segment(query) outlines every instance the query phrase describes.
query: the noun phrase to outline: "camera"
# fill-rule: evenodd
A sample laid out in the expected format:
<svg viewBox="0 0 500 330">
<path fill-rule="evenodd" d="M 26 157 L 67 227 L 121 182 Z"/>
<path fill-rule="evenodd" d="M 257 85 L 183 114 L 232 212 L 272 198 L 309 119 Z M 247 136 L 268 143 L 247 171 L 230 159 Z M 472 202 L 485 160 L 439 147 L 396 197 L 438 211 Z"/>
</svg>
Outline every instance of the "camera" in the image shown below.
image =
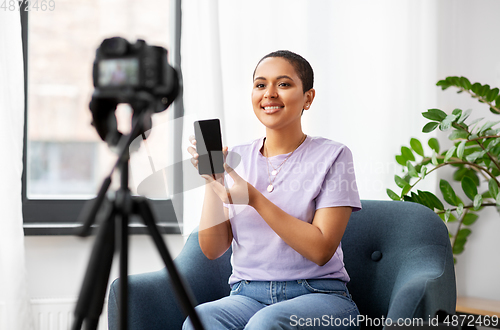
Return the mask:
<svg viewBox="0 0 500 330">
<path fill-rule="evenodd" d="M 93 124 L 101 138 L 114 146 L 122 135 L 116 128 L 116 118 L 114 114 L 117 104 L 122 103 L 129 103 L 134 111 L 134 116 L 144 111 L 160 112 L 166 109 L 175 99 L 179 93 L 180 87 L 178 72 L 168 63 L 168 51 L 163 47 L 148 45 L 144 40 L 138 39 L 134 44 L 121 37 L 112 37 L 104 40 L 96 51 L 96 55 L 93 65 L 93 84 L 95 88 L 90 105 L 93 118 Z M 150 122 L 145 124 L 141 133 L 150 128 Z"/>
</svg>

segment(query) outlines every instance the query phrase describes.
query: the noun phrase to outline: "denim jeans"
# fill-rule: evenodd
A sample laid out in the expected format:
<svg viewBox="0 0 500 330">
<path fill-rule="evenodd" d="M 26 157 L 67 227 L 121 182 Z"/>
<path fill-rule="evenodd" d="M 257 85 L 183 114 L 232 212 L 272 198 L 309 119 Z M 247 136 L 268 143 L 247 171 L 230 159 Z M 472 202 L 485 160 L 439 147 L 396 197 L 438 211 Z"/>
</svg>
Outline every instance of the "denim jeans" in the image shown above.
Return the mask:
<svg viewBox="0 0 500 330">
<path fill-rule="evenodd" d="M 313 279 L 315 280 L 279 281 L 239 281 L 232 286 L 230 295 L 221 299 L 199 305 L 196 310 L 206 330 L 219 329 L 251 329 L 260 330 L 283 329 L 358 329 L 357 323 L 358 309 L 351 297 L 344 282 L 332 279 Z M 184 323 L 183 330 L 193 329 L 188 318 Z"/>
</svg>

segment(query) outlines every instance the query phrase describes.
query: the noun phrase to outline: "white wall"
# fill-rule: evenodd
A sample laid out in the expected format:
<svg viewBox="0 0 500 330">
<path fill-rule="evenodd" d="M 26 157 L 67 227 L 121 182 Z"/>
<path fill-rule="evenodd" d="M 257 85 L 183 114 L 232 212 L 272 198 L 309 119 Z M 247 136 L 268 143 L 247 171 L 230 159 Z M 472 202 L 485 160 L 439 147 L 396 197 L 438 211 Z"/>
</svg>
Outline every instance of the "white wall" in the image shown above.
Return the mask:
<svg viewBox="0 0 500 330">
<path fill-rule="evenodd" d="M 78 297 L 92 247 L 93 247 L 94 237 L 84 239 L 73 236 L 26 236 L 25 240 L 26 254 L 26 264 L 28 276 L 28 288 L 31 299 L 40 302 L 63 302 L 72 301 Z M 129 243 L 129 274 L 134 274 L 155 271 L 165 267 L 150 237 L 146 235 L 131 235 Z M 179 254 L 184 242 L 182 235 L 163 235 L 164 239 L 173 259 Z M 114 261 L 109 284 L 118 276 L 118 254 Z M 105 310 L 102 315 L 107 315 Z"/>
<path fill-rule="evenodd" d="M 500 88 L 500 44 L 497 39 L 500 31 L 500 21 L 497 16 L 500 11 L 500 1 L 490 0 L 469 1 L 465 0 L 447 0 L 439 1 L 438 16 L 439 29 L 438 40 L 438 68 L 439 80 L 449 76 L 466 76 L 472 83 L 477 82 Z M 500 230 L 500 214 L 492 207 L 482 210 L 479 220 L 471 227 L 472 232 L 466 245 L 465 250 L 457 259 L 456 271 L 458 290 L 459 295 L 478 297 L 500 300 L 500 241 L 498 237 Z M 449 113 L 456 108 L 464 109 L 475 109 L 472 118 L 484 117 L 490 120 L 500 120 L 500 116 L 491 114 L 487 106 L 481 104 L 464 94 L 456 94 L 456 90 L 448 90 L 438 93 L 437 107 Z M 439 138 L 443 147 L 448 140 L 448 148 L 451 144 L 445 134 L 440 134 Z M 452 171 L 447 171 L 442 177 L 451 181 Z M 458 187 L 456 191 L 462 190 Z"/>
</svg>

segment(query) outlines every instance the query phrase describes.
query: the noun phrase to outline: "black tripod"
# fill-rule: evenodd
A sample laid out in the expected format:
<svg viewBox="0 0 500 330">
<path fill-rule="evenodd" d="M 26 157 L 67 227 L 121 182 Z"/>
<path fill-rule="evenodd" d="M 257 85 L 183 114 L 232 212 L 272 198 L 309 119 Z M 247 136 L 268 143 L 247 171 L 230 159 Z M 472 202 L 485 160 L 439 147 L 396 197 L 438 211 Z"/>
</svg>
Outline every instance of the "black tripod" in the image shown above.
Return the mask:
<svg viewBox="0 0 500 330">
<path fill-rule="evenodd" d="M 175 266 L 164 241 L 156 225 L 153 213 L 147 199 L 140 197 L 133 197 L 129 189 L 129 146 L 136 136 L 141 132 L 144 119 L 150 116 L 150 112 L 145 111 L 135 118 L 131 133 L 122 137 L 118 145 L 119 157 L 109 176 L 105 179 L 96 198 L 87 204 L 80 215 L 83 225 L 80 236 L 88 236 L 97 217 L 99 217 L 100 227 L 96 238 L 75 310 L 75 318 L 72 329 L 77 330 L 81 328 L 85 320 L 85 330 L 96 330 L 103 307 L 116 243 L 116 249 L 120 250 L 119 291 L 119 329 L 124 330 L 128 329 L 128 226 L 130 216 L 134 214 L 139 216 L 146 226 L 168 270 L 174 291 L 185 315 L 189 316 L 195 329 L 203 330 L 203 327 L 197 315 L 191 298 Z M 105 197 L 111 183 L 112 173 L 117 167 L 120 172 L 120 187 L 113 198 Z"/>
</svg>

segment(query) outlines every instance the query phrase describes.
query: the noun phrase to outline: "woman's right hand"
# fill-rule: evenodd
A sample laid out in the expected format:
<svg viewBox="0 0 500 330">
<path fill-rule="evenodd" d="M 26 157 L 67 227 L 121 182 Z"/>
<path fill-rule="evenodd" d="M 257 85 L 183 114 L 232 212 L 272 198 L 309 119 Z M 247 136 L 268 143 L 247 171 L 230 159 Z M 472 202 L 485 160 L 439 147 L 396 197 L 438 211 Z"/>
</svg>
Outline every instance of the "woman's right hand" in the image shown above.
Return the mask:
<svg viewBox="0 0 500 330">
<path fill-rule="evenodd" d="M 192 155 L 191 162 L 196 169 L 198 170 L 199 155 L 196 150 L 195 145 L 196 147 L 196 140 L 194 135 L 189 136 L 189 138 L 191 145 L 187 149 L 190 154 Z M 228 152 L 228 147 L 226 146 L 227 147 L 223 147 L 223 151 L 224 163 L 225 163 Z M 223 177 L 222 173 L 221 175 L 216 175 L 216 180 Z"/>
</svg>

